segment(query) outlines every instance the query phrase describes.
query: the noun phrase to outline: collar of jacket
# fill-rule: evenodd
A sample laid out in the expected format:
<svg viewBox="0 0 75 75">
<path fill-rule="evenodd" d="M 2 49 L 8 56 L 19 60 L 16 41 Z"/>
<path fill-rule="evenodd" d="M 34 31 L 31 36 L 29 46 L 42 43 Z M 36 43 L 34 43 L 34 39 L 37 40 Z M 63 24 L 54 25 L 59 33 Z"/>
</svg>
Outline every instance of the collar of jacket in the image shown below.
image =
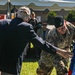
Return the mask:
<svg viewBox="0 0 75 75">
<path fill-rule="evenodd" d="M 23 19 L 18 17 L 15 18 L 17 19 L 22 22 L 23 22 Z"/>
</svg>

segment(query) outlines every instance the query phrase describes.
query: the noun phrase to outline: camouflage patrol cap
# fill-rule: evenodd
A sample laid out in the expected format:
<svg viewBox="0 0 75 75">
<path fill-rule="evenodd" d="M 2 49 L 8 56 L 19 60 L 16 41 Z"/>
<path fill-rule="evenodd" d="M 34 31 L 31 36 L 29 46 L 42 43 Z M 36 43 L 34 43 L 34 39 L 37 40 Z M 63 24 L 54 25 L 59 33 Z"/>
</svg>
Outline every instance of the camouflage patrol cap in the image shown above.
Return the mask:
<svg viewBox="0 0 75 75">
<path fill-rule="evenodd" d="M 64 25 L 64 20 L 62 16 L 58 16 L 54 18 L 54 24 L 56 28 L 57 28 Z"/>
</svg>

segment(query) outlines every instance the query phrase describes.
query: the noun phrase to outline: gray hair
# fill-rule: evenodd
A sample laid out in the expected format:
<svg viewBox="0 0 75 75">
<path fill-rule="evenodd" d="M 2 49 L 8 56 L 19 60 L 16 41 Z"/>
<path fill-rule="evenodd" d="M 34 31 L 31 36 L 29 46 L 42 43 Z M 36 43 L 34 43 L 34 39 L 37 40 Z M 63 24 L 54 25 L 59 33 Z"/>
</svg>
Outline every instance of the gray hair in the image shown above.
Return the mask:
<svg viewBox="0 0 75 75">
<path fill-rule="evenodd" d="M 28 7 L 24 6 L 22 7 L 20 7 L 17 12 L 17 17 L 24 19 L 22 20 L 27 20 L 31 14 L 30 9 Z"/>
</svg>

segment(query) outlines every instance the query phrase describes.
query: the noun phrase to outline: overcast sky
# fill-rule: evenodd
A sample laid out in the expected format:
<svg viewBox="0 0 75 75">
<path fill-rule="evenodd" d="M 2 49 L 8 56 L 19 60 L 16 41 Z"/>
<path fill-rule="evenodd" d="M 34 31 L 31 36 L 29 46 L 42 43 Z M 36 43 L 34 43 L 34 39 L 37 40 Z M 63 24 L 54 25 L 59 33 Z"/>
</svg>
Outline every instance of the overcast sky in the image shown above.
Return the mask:
<svg viewBox="0 0 75 75">
<path fill-rule="evenodd" d="M 75 0 L 39 0 L 42 1 L 48 1 L 59 2 L 75 2 Z"/>
<path fill-rule="evenodd" d="M 46 6 L 49 6 L 50 4 L 54 4 L 55 3 L 55 4 L 58 4 L 59 6 L 69 6 L 69 7 L 72 7 L 75 6 L 75 0 L 38 0 L 38 1 L 41 1 L 40 3 L 42 2 L 46 4 L 41 4 L 45 6 L 46 5 Z M 36 0 L 37 1 L 37 0 Z"/>
</svg>

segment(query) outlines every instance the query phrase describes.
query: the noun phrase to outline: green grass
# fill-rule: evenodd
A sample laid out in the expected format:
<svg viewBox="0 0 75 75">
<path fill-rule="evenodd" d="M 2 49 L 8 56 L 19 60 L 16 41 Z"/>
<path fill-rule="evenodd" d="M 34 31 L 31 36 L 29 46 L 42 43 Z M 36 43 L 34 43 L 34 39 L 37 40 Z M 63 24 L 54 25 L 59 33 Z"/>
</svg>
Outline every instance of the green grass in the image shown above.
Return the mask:
<svg viewBox="0 0 75 75">
<path fill-rule="evenodd" d="M 26 59 L 28 60 L 25 60 L 25 62 L 23 62 L 21 73 L 21 75 L 36 75 L 36 70 L 38 66 L 38 62 L 37 64 L 38 60 L 34 60 L 36 61 L 30 59 Z M 53 71 L 51 75 L 57 75 L 55 73 L 55 69 L 53 69 Z"/>
</svg>

